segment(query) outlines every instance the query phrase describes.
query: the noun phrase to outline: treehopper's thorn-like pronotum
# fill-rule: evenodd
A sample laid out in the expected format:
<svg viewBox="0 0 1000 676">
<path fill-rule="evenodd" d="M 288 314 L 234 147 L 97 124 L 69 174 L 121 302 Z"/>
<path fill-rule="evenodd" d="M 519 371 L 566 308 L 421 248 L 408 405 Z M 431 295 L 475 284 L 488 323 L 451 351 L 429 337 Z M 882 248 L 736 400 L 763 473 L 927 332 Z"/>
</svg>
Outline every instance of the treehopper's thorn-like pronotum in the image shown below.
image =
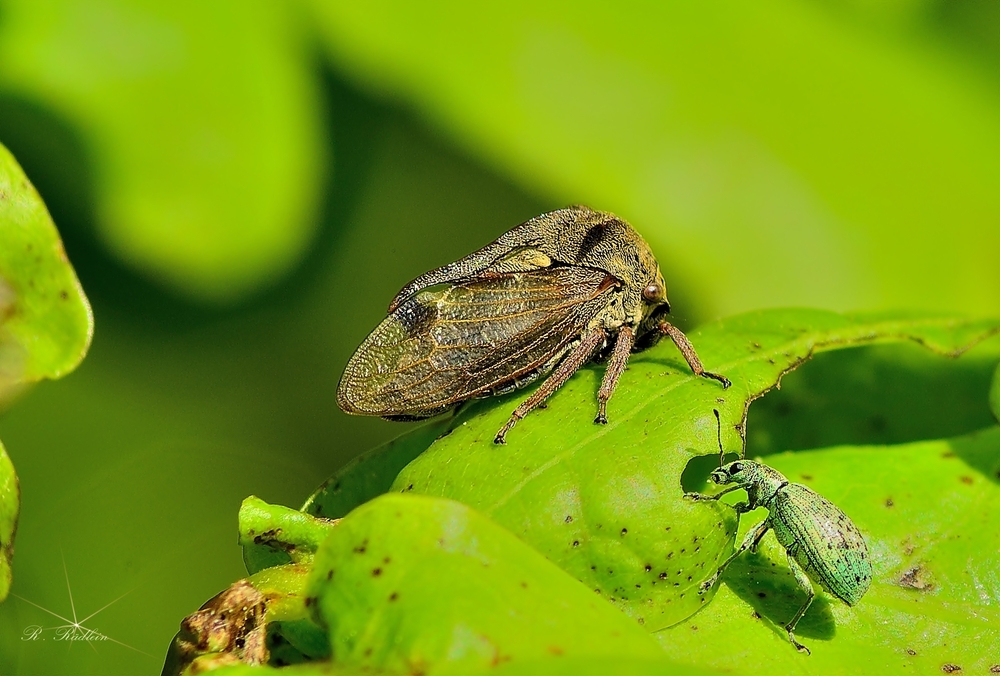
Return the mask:
<svg viewBox="0 0 1000 676">
<path fill-rule="evenodd" d="M 338 388 L 338 404 L 345 412 L 407 421 L 434 416 L 470 399 L 509 392 L 550 373 L 538 389 L 514 411 L 494 440 L 503 444 L 507 432 L 593 358 L 606 355 L 608 364 L 598 395 L 597 423 L 607 423 L 606 407 L 632 351 L 651 346 L 665 334 L 674 341 L 694 373 L 730 385 L 725 377 L 706 371 L 685 334 L 665 320 L 670 310 L 663 277 L 649 246 L 627 222 L 611 214 L 576 205 L 539 216 L 517 226 L 477 252 L 420 276 L 402 288 L 389 306 L 389 314 L 363 342 L 348 363 Z"/>
</svg>

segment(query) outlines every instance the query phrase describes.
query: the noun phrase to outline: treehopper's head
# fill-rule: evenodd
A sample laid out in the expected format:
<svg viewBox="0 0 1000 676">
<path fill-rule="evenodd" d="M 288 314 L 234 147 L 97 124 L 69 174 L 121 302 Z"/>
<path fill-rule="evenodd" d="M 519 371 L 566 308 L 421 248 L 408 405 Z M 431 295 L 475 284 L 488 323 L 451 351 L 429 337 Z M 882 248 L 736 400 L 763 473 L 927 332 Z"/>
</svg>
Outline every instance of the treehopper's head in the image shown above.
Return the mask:
<svg viewBox="0 0 1000 676">
<path fill-rule="evenodd" d="M 659 327 L 661 322 L 666 321 L 670 311 L 670 306 L 667 296 L 666 285 L 658 266 L 656 264 L 653 270 L 654 274 L 645 285 L 642 292 L 643 308 L 643 318 L 637 329 L 637 347 L 643 349 L 656 344 L 664 334 Z"/>
</svg>

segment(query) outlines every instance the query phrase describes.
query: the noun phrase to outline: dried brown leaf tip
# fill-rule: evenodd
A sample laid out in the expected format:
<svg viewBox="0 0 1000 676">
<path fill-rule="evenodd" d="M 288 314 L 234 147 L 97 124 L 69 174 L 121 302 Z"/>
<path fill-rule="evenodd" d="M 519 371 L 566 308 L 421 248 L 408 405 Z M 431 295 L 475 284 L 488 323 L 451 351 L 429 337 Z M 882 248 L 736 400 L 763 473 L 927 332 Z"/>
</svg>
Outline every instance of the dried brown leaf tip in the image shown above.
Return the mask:
<svg viewBox="0 0 1000 676">
<path fill-rule="evenodd" d="M 233 663 L 256 665 L 266 662 L 268 655 L 266 644 L 266 625 L 264 620 L 267 604 L 264 595 L 245 580 L 241 580 L 208 601 L 196 612 L 186 617 L 181 623 L 181 630 L 175 641 L 175 647 L 182 664 L 189 664 L 197 660 L 199 665 L 207 667 Z M 199 658 L 208 655 L 214 655 L 209 662 Z"/>
</svg>

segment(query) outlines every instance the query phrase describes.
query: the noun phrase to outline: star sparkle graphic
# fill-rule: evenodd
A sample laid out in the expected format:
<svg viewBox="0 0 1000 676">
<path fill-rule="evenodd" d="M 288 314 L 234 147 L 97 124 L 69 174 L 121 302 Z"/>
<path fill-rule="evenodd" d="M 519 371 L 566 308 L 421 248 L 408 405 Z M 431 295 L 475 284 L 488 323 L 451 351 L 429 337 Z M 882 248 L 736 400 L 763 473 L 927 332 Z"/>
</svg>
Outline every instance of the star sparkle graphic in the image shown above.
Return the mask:
<svg viewBox="0 0 1000 676">
<path fill-rule="evenodd" d="M 51 633 L 55 641 L 84 642 L 97 652 L 95 642 L 111 642 L 152 658 L 157 659 L 148 653 L 128 644 L 113 638 L 86 624 L 96 616 L 128 595 L 132 590 L 125 593 L 84 617 L 78 617 L 65 558 L 62 556 L 62 561 L 72 619 L 67 617 L 17 594 L 11 594 L 16 598 L 34 607 L 63 622 L 63 624 L 46 627 L 32 625 L 25 628 L 21 638 L 27 641 L 44 640 L 46 633 Z"/>
</svg>

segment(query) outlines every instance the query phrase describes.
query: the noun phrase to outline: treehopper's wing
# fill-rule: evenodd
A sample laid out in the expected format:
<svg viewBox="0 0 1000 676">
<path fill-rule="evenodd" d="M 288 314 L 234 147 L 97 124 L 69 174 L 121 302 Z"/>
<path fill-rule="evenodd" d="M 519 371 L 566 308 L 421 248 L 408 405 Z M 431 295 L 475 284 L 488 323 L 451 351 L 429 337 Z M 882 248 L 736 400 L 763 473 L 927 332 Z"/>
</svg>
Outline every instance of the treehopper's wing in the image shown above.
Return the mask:
<svg viewBox="0 0 1000 676">
<path fill-rule="evenodd" d="M 433 416 L 469 398 L 495 393 L 526 382 L 551 368 L 579 337 L 588 324 L 610 302 L 619 282 L 603 271 L 573 266 L 557 266 L 529 272 L 483 275 L 435 290 L 421 292 L 400 305 L 370 334 L 350 360 L 338 388 L 338 404 L 348 413 L 410 419 Z"/>
</svg>

